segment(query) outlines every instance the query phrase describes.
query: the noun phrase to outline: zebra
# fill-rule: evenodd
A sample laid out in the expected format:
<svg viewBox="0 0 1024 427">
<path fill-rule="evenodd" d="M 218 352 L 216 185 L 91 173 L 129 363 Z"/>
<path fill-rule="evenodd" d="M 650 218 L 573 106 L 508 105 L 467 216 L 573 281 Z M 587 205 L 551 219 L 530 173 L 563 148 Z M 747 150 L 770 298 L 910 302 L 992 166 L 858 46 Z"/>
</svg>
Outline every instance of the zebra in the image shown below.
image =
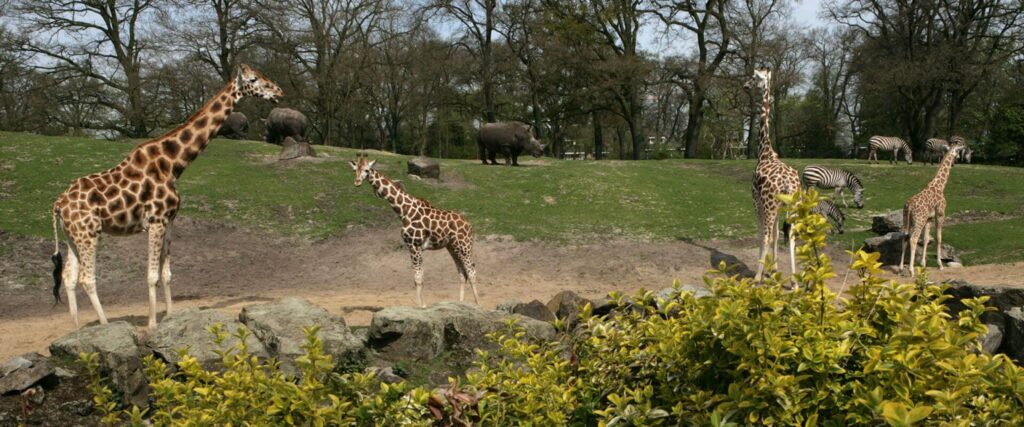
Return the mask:
<svg viewBox="0 0 1024 427">
<path fill-rule="evenodd" d="M 812 212 L 820 214 L 832 223 L 837 234 L 844 234 L 844 228 L 845 216 L 836 204 L 827 199 L 822 199 L 812 210 Z M 788 239 L 791 226 L 788 222 L 784 222 L 782 226 L 783 237 Z"/>
<path fill-rule="evenodd" d="M 856 208 L 862 209 L 864 205 L 863 196 L 864 188 L 859 178 L 845 170 L 824 166 L 815 166 L 811 165 L 804 168 L 802 175 L 802 181 L 807 188 L 814 186 L 824 189 L 834 189 L 838 196 L 842 198 L 845 207 L 848 207 L 845 197 L 844 191 L 847 187 L 851 190 Z M 834 193 L 833 198 L 837 197 Z"/>
<path fill-rule="evenodd" d="M 966 140 L 960 136 L 954 136 L 950 138 L 950 142 L 958 142 L 965 147 L 959 152 L 959 155 L 957 161 L 970 164 L 973 151 L 969 148 L 967 146 Z"/>
<path fill-rule="evenodd" d="M 894 152 L 890 163 L 896 163 L 899 152 L 903 151 L 905 160 L 908 164 L 912 164 L 912 151 L 906 141 L 898 137 L 874 136 L 869 139 L 870 151 L 868 157 L 870 161 L 873 157 L 876 163 L 878 161 L 877 154 L 878 150 Z"/>
<path fill-rule="evenodd" d="M 928 158 L 928 163 L 931 164 L 935 163 L 942 158 L 949 149 L 949 142 L 946 140 L 938 138 L 931 138 L 926 141 L 926 149 L 925 151 Z M 954 137 L 951 139 L 955 140 L 960 137 Z"/>
</svg>

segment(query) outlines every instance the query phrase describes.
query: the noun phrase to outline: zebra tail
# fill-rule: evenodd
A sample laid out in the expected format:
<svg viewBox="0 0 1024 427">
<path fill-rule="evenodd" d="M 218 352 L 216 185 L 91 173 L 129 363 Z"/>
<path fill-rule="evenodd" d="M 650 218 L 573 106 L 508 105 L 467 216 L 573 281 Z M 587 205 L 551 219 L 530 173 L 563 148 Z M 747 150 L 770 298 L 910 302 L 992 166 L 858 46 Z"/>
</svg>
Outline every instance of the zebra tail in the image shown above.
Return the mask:
<svg viewBox="0 0 1024 427">
<path fill-rule="evenodd" d="M 52 291 L 55 299 L 55 306 L 61 302 L 60 296 L 59 292 L 62 284 L 62 279 L 63 261 L 62 256 L 59 250 L 59 237 L 57 223 L 57 212 L 53 211 L 53 216 L 52 220 L 53 224 L 54 239 L 55 245 L 55 250 L 51 257 L 54 267 L 53 272 L 54 286 Z"/>
</svg>

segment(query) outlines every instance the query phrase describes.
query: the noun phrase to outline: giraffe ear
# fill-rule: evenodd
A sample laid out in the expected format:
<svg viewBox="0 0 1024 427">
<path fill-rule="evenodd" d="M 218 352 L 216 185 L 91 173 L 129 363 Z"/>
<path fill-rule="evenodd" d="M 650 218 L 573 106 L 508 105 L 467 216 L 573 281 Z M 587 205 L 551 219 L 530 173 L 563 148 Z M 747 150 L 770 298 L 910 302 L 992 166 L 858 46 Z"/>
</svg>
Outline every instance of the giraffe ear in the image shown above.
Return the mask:
<svg viewBox="0 0 1024 427">
<path fill-rule="evenodd" d="M 357 170 L 357 165 L 354 161 L 350 161 L 348 162 L 353 170 Z"/>
<path fill-rule="evenodd" d="M 370 161 L 367 166 L 368 169 L 373 169 L 376 162 L 376 160 L 372 161 Z"/>
</svg>

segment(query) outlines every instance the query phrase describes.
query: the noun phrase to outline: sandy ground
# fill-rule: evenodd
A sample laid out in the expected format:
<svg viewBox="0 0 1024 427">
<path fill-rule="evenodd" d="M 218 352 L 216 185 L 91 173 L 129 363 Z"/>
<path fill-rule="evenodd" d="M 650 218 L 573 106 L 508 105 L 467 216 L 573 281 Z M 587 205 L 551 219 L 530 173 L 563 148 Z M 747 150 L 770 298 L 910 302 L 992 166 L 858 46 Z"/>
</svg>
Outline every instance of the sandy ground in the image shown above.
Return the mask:
<svg viewBox="0 0 1024 427">
<path fill-rule="evenodd" d="M 179 218 L 173 230 L 172 265 L 175 308 L 206 307 L 236 312 L 245 305 L 290 296 L 304 297 L 343 317 L 352 325 L 368 325 L 373 312 L 383 307 L 415 304 L 410 263 L 396 229 L 352 230 L 342 237 L 319 241 L 266 236 L 228 226 Z M 538 242 L 517 242 L 503 236 L 478 236 L 475 250 L 479 281 L 480 303 L 487 308 L 506 301 L 546 300 L 562 290 L 572 290 L 586 297 L 600 297 L 611 291 L 632 292 L 640 288 L 657 289 L 670 286 L 675 279 L 687 284 L 701 284 L 703 274 L 719 259 L 732 257 L 752 266 L 757 254 L 757 240 L 670 242 L 609 241 L 598 244 L 566 245 Z M 65 303 L 53 305 L 50 256 L 53 242 L 42 239 L 17 237 L 0 233 L 0 348 L 0 361 L 31 350 L 45 353 L 48 343 L 75 329 Z M 98 256 L 98 292 L 109 320 L 125 319 L 144 327 L 148 311 L 145 266 L 145 236 L 104 237 Z M 459 280 L 447 251 L 430 251 L 425 258 L 425 303 L 458 299 Z M 933 280 L 960 278 L 978 284 L 1024 286 L 1024 279 L 1018 274 L 1024 263 L 973 266 L 930 273 Z M 840 288 L 848 259 L 841 250 L 830 251 L 839 274 L 830 286 Z M 97 319 L 87 297 L 79 290 L 79 310 L 83 325 Z"/>
</svg>

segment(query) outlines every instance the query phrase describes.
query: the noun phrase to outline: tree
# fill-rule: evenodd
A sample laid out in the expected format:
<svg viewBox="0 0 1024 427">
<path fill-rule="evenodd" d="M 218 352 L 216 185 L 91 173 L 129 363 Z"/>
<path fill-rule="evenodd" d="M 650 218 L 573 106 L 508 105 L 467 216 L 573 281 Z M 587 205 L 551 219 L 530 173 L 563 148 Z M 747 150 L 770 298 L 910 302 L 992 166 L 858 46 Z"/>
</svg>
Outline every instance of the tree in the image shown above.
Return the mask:
<svg viewBox="0 0 1024 427">
<path fill-rule="evenodd" d="M 778 17 L 780 22 L 784 15 L 784 9 L 787 2 L 780 0 L 744 0 L 733 7 L 729 17 L 733 22 L 734 41 L 737 54 L 743 66 L 741 79 L 745 79 L 752 75 L 755 68 L 761 65 L 765 65 L 765 45 L 773 30 L 777 31 L 777 25 L 770 18 L 774 16 Z M 757 150 L 756 146 L 758 127 L 758 96 L 750 96 L 748 101 L 747 126 L 747 157 L 752 158 Z"/>
<path fill-rule="evenodd" d="M 151 129 L 142 88 L 142 54 L 146 47 L 142 34 L 142 24 L 156 3 L 152 0 L 110 0 L 106 2 L 73 0 L 58 1 L 42 0 L 18 0 L 14 10 L 20 16 L 22 34 L 36 34 L 21 46 L 24 51 L 41 56 L 38 68 L 70 78 L 87 78 L 101 82 L 111 90 L 98 93 L 94 102 L 98 105 L 115 111 L 121 116 L 113 120 L 102 120 L 100 126 L 133 137 L 145 137 Z"/>
<path fill-rule="evenodd" d="M 684 87 L 688 92 L 688 110 L 687 125 L 684 137 L 686 158 L 692 158 L 696 156 L 709 91 L 722 63 L 727 57 L 732 39 L 732 32 L 727 14 L 728 0 L 709 0 L 705 2 L 687 1 L 653 0 L 653 11 L 669 30 L 677 28 L 690 33 L 695 37 L 696 55 L 691 68 L 681 68 L 677 70 L 678 77 L 690 83 Z"/>
<path fill-rule="evenodd" d="M 478 60 L 478 76 L 484 101 L 483 105 L 485 120 L 489 123 L 496 121 L 495 106 L 494 55 L 493 37 L 496 30 L 496 19 L 498 12 L 498 4 L 496 0 L 437 0 L 429 3 L 426 10 L 431 11 L 440 11 L 446 16 L 458 22 L 463 31 L 462 37 L 456 42 L 457 46 L 463 48 Z"/>
<path fill-rule="evenodd" d="M 170 50 L 180 52 L 196 58 L 213 69 L 224 83 L 229 81 L 235 70 L 242 52 L 256 43 L 258 31 L 255 0 L 178 0 L 175 7 L 163 10 L 159 19 L 166 40 L 163 44 Z"/>
</svg>

